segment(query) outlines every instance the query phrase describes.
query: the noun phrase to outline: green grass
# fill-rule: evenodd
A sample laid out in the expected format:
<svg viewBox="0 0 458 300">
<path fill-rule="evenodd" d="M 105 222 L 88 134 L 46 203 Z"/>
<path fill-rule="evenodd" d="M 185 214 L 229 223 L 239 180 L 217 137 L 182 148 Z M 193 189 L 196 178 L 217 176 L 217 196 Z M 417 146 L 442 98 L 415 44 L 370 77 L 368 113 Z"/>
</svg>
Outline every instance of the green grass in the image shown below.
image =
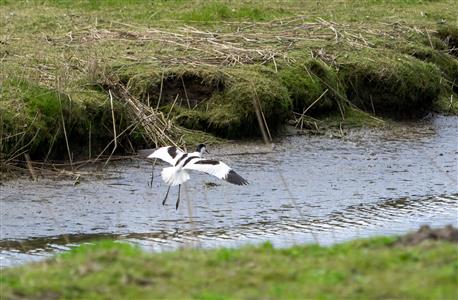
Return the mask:
<svg viewBox="0 0 458 300">
<path fill-rule="evenodd" d="M 92 89 L 75 90 L 69 95 L 25 79 L 10 78 L 2 82 L 1 116 L 0 123 L 4 136 L 1 151 L 7 157 L 13 157 L 21 159 L 24 150 L 33 156 L 42 156 L 47 153 L 46 158 L 68 158 L 66 135 L 71 153 L 76 158 L 80 155 L 88 155 L 88 152 L 93 151 L 92 155 L 97 155 L 113 139 L 111 108 L 105 93 Z M 125 109 L 117 102 L 114 111 L 116 116 L 115 120 L 118 130 L 123 130 L 127 126 Z M 136 143 L 141 141 L 133 135 L 129 138 Z M 88 143 L 92 145 L 90 151 L 87 147 Z"/>
<path fill-rule="evenodd" d="M 261 21 L 281 17 L 302 14 L 314 17 L 318 16 L 338 22 L 346 21 L 357 22 L 363 21 L 371 23 L 379 21 L 393 21 L 404 20 L 419 24 L 433 24 L 441 19 L 457 22 L 453 12 L 456 4 L 453 0 L 426 1 L 422 0 L 357 0 L 335 1 L 303 1 L 299 0 L 285 1 L 274 1 L 264 2 L 260 1 L 218 0 L 210 1 L 192 0 L 188 1 L 178 0 L 157 0 L 153 1 L 139 0 L 106 0 L 102 1 L 92 0 L 43 0 L 23 1 L 3 0 L 0 5 L 15 8 L 52 9 L 56 12 L 61 11 L 75 11 L 81 13 L 89 12 L 95 16 L 104 17 L 115 17 L 124 21 L 135 21 L 141 23 L 153 23 L 172 20 L 180 23 L 185 22 L 193 23 L 197 22 L 240 21 Z"/>
<path fill-rule="evenodd" d="M 289 65 L 285 65 L 281 67 L 279 73 L 281 78 L 289 93 L 293 106 L 293 111 L 301 113 L 308 108 L 308 114 L 321 114 L 336 110 L 338 102 L 342 102 L 342 98 L 345 94 L 342 83 L 339 79 L 335 70 L 319 60 L 307 58 L 302 55 L 296 58 L 296 63 Z"/>
<path fill-rule="evenodd" d="M 456 47 L 458 20 L 453 12 L 458 10 L 458 2 L 451 0 L 399 0 L 393 1 L 371 0 L 313 1 L 167 0 L 148 1 L 42 0 L 19 1 L 1 0 L 2 17 L 0 21 L 0 97 L 1 149 L 15 148 L 8 136 L 19 135 L 32 121 L 40 107 L 31 105 L 23 95 L 36 91 L 35 99 L 40 99 L 40 88 L 69 99 L 79 112 L 67 115 L 75 117 L 96 114 L 92 128 L 99 128 L 104 142 L 112 139 L 108 91 L 119 83 L 144 102 L 157 103 L 162 78 L 167 81 L 160 109 L 179 125 L 225 138 L 241 138 L 261 135 L 252 103 L 258 97 L 270 129 L 275 133 L 296 112 L 301 113 L 327 90 L 326 94 L 307 111 L 307 115 L 324 121 L 353 105 L 371 114 L 393 117 L 420 116 L 431 110 L 453 114 L 458 114 L 456 77 L 458 73 Z M 50 137 L 36 136 L 37 145 L 24 151 L 36 150 L 32 158 L 42 160 L 50 147 Z M 136 121 L 125 114 L 123 103 L 119 100 L 117 119 L 121 130 Z M 57 117 L 47 110 L 51 122 L 40 123 L 41 133 L 55 132 Z M 9 78 L 15 78 L 39 89 L 11 90 Z M 78 135 L 70 136 L 71 140 L 89 136 L 87 120 L 81 120 Z M 145 140 L 140 129 L 131 133 L 138 138 L 129 141 L 136 147 Z M 191 99 L 199 104 L 189 110 L 185 93 L 181 90 L 184 83 Z M 364 125 L 367 118 L 357 117 L 352 124 Z M 170 103 L 177 96 L 179 105 L 171 109 Z M 131 148 L 130 144 L 121 144 L 119 150 Z"/>
<path fill-rule="evenodd" d="M 286 249 L 275 249 L 269 243 L 237 249 L 198 250 L 186 249 L 170 253 L 148 254 L 128 244 L 109 241 L 96 242 L 92 245 L 83 245 L 47 261 L 4 270 L 1 277 L 4 299 L 58 298 L 73 299 L 139 299 L 151 298 L 184 299 L 302 299 L 306 298 L 321 299 L 453 299 L 457 295 L 458 255 L 456 245 L 445 242 L 428 242 L 415 246 L 396 246 L 392 244 L 395 238 L 374 238 L 376 239 L 354 241 L 329 247 L 311 246 L 297 246 Z"/>
<path fill-rule="evenodd" d="M 371 111 L 379 115 L 391 116 L 399 118 L 404 117 L 421 116 L 431 109 L 432 103 L 438 99 L 441 89 L 441 76 L 439 68 L 431 63 L 426 63 L 410 56 L 398 54 L 392 51 L 374 51 L 365 49 L 361 51 L 355 51 L 341 59 L 340 70 L 343 79 L 349 87 L 347 95 L 355 105 L 366 111 Z"/>
</svg>

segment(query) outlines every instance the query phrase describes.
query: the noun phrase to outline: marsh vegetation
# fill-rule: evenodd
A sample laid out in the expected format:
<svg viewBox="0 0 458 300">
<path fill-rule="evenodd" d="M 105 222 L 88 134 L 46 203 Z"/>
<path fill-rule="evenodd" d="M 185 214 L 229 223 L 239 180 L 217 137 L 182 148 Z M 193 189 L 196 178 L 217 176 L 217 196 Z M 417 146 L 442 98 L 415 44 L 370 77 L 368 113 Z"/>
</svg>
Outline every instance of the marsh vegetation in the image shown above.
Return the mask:
<svg viewBox="0 0 458 300">
<path fill-rule="evenodd" d="M 272 136 L 287 124 L 295 125 L 300 131 L 366 125 L 375 126 L 383 124 L 382 120 L 418 118 L 432 111 L 456 114 L 458 107 L 456 99 L 458 66 L 456 55 L 457 23 L 455 12 L 458 8 L 454 0 L 432 1 L 401 0 L 395 1 L 294 1 L 265 3 L 227 0 L 213 1 L 73 1 L 57 0 L 35 1 L 16 1 L 2 0 L 1 4 L 0 49 L 1 64 L 0 147 L 2 166 L 7 167 L 22 161 L 26 152 L 35 160 L 64 159 L 71 162 L 80 159 L 93 159 L 103 155 L 132 153 L 136 148 L 173 141 L 181 146 L 200 140 L 235 139 L 260 136 L 262 126 Z M 131 104 L 131 100 L 150 108 L 141 117 Z M 160 126 L 154 130 L 144 125 L 157 122 Z"/>
<path fill-rule="evenodd" d="M 346 0 L 342 1 L 140 0 L 0 0 L 0 179 L 12 170 L 26 171 L 34 180 L 19 177 L 0 182 L 1 202 L 0 276 L 1 298 L 12 299 L 85 298 L 89 299 L 164 298 L 229 299 L 264 298 L 385 298 L 446 299 L 455 296 L 458 262 L 456 247 L 457 231 L 450 227 L 439 230 L 424 227 L 418 233 L 402 237 L 359 238 L 406 233 L 426 222 L 435 228 L 456 223 L 457 186 L 456 179 L 458 40 L 457 2 L 453 0 Z M 242 141 L 216 146 L 213 155 L 222 157 L 257 185 L 235 190 L 196 174 L 194 185 L 184 187 L 185 200 L 177 212 L 159 204 L 166 188 L 157 180 L 148 184 L 151 166 L 139 158 L 123 159 L 139 149 L 173 144 L 184 148 L 202 142 L 213 145 L 228 139 Z M 267 141 L 276 137 L 276 149 L 254 142 L 262 137 Z M 426 117 L 436 113 L 455 116 Z M 366 130 L 350 130 L 355 127 L 371 127 Z"/>
</svg>

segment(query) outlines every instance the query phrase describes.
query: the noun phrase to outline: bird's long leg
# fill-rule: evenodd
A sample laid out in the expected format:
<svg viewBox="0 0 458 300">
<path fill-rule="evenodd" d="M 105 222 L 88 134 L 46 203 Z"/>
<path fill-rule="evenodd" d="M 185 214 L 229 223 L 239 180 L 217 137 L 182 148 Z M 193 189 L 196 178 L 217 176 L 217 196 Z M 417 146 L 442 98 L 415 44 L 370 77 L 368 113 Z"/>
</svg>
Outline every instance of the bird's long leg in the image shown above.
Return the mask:
<svg viewBox="0 0 458 300">
<path fill-rule="evenodd" d="M 155 159 L 152 165 L 151 178 L 150 182 L 149 184 L 151 188 L 153 187 L 154 173 L 154 169 L 157 159 Z"/>
<path fill-rule="evenodd" d="M 178 196 L 176 204 L 176 209 L 178 209 L 180 201 L 180 193 L 181 185 L 182 184 L 178 185 Z"/>
<path fill-rule="evenodd" d="M 169 185 L 165 196 L 163 201 L 162 203 L 164 206 L 167 199 L 171 186 Z"/>
</svg>

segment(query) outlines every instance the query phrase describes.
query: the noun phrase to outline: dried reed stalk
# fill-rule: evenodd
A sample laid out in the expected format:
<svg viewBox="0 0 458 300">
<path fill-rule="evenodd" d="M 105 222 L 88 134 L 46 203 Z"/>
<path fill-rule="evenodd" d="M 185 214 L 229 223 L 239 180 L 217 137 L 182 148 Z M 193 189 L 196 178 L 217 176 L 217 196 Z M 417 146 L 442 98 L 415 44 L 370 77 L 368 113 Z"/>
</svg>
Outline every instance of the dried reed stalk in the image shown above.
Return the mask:
<svg viewBox="0 0 458 300">
<path fill-rule="evenodd" d="M 32 166 L 31 159 L 28 153 L 25 153 L 24 156 L 26 160 L 27 164 L 27 168 L 28 168 L 30 174 L 34 181 L 37 181 L 37 177 Z"/>
<path fill-rule="evenodd" d="M 104 166 L 106 166 L 112 156 L 116 150 L 118 145 L 117 138 L 116 125 L 116 121 L 114 111 L 113 98 L 111 90 L 109 90 L 110 103 L 112 119 L 113 130 L 114 140 L 114 145 L 112 151 L 110 155 L 106 161 Z"/>
<path fill-rule="evenodd" d="M 175 125 L 158 110 L 152 107 L 146 105 L 131 95 L 129 93 L 123 86 L 117 85 L 119 94 L 118 97 L 127 104 L 127 106 L 132 117 L 137 120 L 145 132 L 147 138 L 156 146 L 171 145 L 181 149 L 184 147 L 183 134 L 183 130 Z"/>
<path fill-rule="evenodd" d="M 230 25 L 238 25 L 234 31 L 213 32 L 208 30 L 203 30 L 187 25 L 171 30 L 132 25 L 113 21 L 113 27 L 100 29 L 89 26 L 73 33 L 72 43 L 86 44 L 101 41 L 122 41 L 138 43 L 152 42 L 172 47 L 176 50 L 187 54 L 178 56 L 174 53 L 159 53 L 153 58 L 160 61 L 162 65 L 186 64 L 203 65 L 227 65 L 259 63 L 264 64 L 271 62 L 276 65 L 276 58 L 287 58 L 289 51 L 295 48 L 302 48 L 303 44 L 312 41 L 320 41 L 328 43 L 345 43 L 353 47 L 364 48 L 376 46 L 369 42 L 370 38 L 384 37 L 395 38 L 399 37 L 407 32 L 412 32 L 429 35 L 428 30 L 396 24 L 383 24 L 383 30 L 367 28 L 362 24 L 342 24 L 318 18 L 313 21 L 307 20 L 306 16 L 297 16 L 268 22 L 245 22 L 235 23 L 221 22 Z M 68 41 L 68 36 L 61 36 L 62 41 Z M 125 57 L 134 60 L 139 60 L 134 57 Z"/>
</svg>

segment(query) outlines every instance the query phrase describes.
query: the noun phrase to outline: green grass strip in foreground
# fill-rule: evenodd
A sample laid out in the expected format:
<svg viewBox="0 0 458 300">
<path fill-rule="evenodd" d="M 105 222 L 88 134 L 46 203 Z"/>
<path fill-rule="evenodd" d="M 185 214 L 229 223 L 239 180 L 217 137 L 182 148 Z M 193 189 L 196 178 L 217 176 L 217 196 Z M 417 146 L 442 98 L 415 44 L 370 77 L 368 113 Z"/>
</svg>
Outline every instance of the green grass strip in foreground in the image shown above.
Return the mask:
<svg viewBox="0 0 458 300">
<path fill-rule="evenodd" d="M 375 238 L 375 239 L 355 241 L 328 247 L 314 245 L 298 246 L 286 249 L 274 249 L 269 243 L 259 246 L 252 246 L 236 249 L 197 250 L 187 249 L 169 253 L 149 254 L 127 244 L 105 240 L 92 245 L 84 245 L 45 262 L 4 270 L 1 277 L 2 299 L 44 299 L 48 298 L 83 299 L 181 299 L 185 298 L 200 299 L 286 299 L 291 298 L 338 299 L 456 299 L 458 275 L 458 254 L 456 245 L 446 242 L 428 242 L 415 246 L 392 246 L 394 238 Z"/>
</svg>

